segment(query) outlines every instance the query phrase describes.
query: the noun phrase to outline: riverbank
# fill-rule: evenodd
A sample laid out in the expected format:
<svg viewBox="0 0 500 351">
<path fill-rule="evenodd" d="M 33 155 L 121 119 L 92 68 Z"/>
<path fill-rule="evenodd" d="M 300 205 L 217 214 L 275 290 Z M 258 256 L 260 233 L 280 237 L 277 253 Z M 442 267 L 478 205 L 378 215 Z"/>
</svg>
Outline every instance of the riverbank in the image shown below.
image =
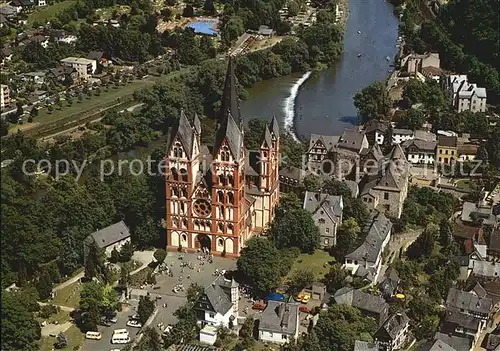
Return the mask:
<svg viewBox="0 0 500 351">
<path fill-rule="evenodd" d="M 381 0 L 367 2 L 363 0 L 342 0 L 342 6 L 348 6 L 345 12 L 345 23 L 343 39 L 343 53 L 332 67 L 320 71 L 314 70 L 306 80 L 296 87 L 304 75 L 294 75 L 257 83 L 253 88 L 248 89 L 249 99 L 242 103 L 242 114 L 246 121 L 254 117 L 269 119 L 275 114 L 282 126 L 291 126 L 289 109 L 291 93 L 296 90 L 294 109 L 293 130 L 299 140 L 307 140 L 310 134 L 340 135 L 344 129 L 358 123 L 357 112 L 352 99 L 357 92 L 375 81 L 386 81 L 392 63 L 386 60 L 386 56 L 395 57 L 397 49 L 395 45 L 398 38 L 398 21 L 393 12 L 393 6 Z"/>
</svg>

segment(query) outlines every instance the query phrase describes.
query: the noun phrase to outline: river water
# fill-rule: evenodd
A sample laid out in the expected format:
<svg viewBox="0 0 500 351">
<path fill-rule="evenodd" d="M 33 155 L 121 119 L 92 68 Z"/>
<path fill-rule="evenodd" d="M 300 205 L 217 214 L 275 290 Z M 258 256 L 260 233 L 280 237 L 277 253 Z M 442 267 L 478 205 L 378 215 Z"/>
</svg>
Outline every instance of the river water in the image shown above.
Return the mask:
<svg viewBox="0 0 500 351">
<path fill-rule="evenodd" d="M 344 37 L 344 54 L 334 66 L 318 73 L 290 76 L 259 82 L 249 89 L 249 99 L 241 104 L 242 117 L 246 120 L 256 117 L 264 119 L 271 119 L 273 114 L 277 116 L 282 126 L 289 129 L 300 139 L 307 139 L 311 133 L 331 135 L 339 135 L 346 126 L 357 124 L 357 113 L 353 103 L 355 93 L 374 81 L 387 79 L 391 63 L 397 51 L 398 22 L 393 13 L 393 6 L 383 0 L 348 0 L 350 12 Z M 390 63 L 385 57 L 391 57 Z"/>
</svg>

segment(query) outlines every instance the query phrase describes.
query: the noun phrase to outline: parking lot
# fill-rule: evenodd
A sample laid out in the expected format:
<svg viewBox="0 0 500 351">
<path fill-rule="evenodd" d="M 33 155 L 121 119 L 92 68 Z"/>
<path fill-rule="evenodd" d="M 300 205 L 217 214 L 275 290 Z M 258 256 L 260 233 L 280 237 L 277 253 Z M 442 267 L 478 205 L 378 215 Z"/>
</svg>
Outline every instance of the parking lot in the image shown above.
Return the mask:
<svg viewBox="0 0 500 351">
<path fill-rule="evenodd" d="M 102 334 L 101 340 L 88 340 L 86 339 L 82 348 L 82 351 L 108 351 L 114 349 L 120 349 L 124 347 L 123 345 L 115 345 L 111 344 L 111 340 L 114 330 L 124 328 L 128 330 L 130 335 L 131 340 L 135 339 L 136 335 L 140 328 L 127 327 L 126 324 L 131 316 L 136 313 L 137 303 L 132 303 L 122 311 L 117 313 L 117 323 L 113 324 L 109 327 L 101 326 L 97 327 Z"/>
</svg>

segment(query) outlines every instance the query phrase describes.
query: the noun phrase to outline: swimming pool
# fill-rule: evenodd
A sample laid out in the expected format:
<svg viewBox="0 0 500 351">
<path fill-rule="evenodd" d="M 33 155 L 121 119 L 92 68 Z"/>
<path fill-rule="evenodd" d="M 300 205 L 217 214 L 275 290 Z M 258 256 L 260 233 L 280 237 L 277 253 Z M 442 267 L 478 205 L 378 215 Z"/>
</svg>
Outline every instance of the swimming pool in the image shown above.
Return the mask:
<svg viewBox="0 0 500 351">
<path fill-rule="evenodd" d="M 214 19 L 215 20 L 202 20 L 191 22 L 188 26 L 188 27 L 193 28 L 196 34 L 203 34 L 210 35 L 214 36 L 218 34 L 217 25 L 218 21 Z"/>
</svg>

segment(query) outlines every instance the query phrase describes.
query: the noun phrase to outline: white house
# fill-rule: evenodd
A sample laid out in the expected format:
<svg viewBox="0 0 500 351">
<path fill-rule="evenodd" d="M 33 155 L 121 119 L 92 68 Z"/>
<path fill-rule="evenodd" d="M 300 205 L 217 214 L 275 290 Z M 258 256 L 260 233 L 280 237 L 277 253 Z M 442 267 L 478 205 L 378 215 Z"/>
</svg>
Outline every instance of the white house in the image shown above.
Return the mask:
<svg viewBox="0 0 500 351">
<path fill-rule="evenodd" d="M 382 253 L 390 239 L 392 227 L 392 223 L 386 216 L 381 213 L 378 213 L 370 219 L 368 223 L 364 226 L 363 231 L 366 235 L 365 241 L 357 248 L 352 252 L 346 255 L 343 268 L 350 271 L 355 275 L 364 277 L 372 282 L 376 282 L 380 270 Z"/>
<path fill-rule="evenodd" d="M 427 141 L 416 139 L 412 139 L 414 140 L 409 140 L 403 143 L 402 146 L 405 150 L 407 155 L 407 160 L 413 164 L 434 164 L 435 160 L 437 141 Z"/>
<path fill-rule="evenodd" d="M 262 313 L 260 317 L 259 330 L 259 340 L 265 342 L 270 342 L 284 344 L 292 340 L 297 340 L 299 328 L 299 303 L 289 303 L 274 301 L 268 301 L 268 304 L 266 308 Z"/>
<path fill-rule="evenodd" d="M 202 326 L 209 325 L 216 327 L 221 326 L 229 327 L 230 324 L 237 319 L 238 315 L 239 285 L 232 278 L 231 280 L 227 279 L 223 276 L 217 278 L 209 285 L 204 288 L 204 292 L 195 304 L 195 309 L 197 313 L 197 320 Z"/>
<path fill-rule="evenodd" d="M 406 129 L 393 129 L 392 134 L 392 143 L 393 145 L 398 144 L 400 144 L 405 141 L 414 139 L 414 133 L 412 130 Z"/>
<path fill-rule="evenodd" d="M 458 112 L 469 110 L 473 112 L 486 112 L 486 104 L 487 94 L 485 88 L 479 87 L 475 84 L 470 84 L 467 79 L 467 75 L 451 75 L 446 78 L 445 88 L 447 95 L 451 102 Z"/>
<path fill-rule="evenodd" d="M 199 338 L 200 342 L 211 345 L 214 345 L 217 339 L 217 328 L 211 325 L 205 325 L 200 331 Z"/>
<path fill-rule="evenodd" d="M 60 63 L 65 66 L 71 67 L 75 69 L 80 79 L 87 80 L 94 74 L 97 68 L 97 63 L 95 60 L 91 60 L 84 58 L 69 57 L 64 59 L 60 60 Z"/>
<path fill-rule="evenodd" d="M 99 248 L 104 249 L 106 256 L 110 256 L 112 251 L 115 249 L 119 251 L 124 244 L 130 242 L 130 237 L 131 235 L 129 229 L 122 220 L 119 222 L 97 231 L 89 235 L 85 240 L 84 247 L 85 245 L 85 257 L 89 246 L 94 242 Z"/>
</svg>

